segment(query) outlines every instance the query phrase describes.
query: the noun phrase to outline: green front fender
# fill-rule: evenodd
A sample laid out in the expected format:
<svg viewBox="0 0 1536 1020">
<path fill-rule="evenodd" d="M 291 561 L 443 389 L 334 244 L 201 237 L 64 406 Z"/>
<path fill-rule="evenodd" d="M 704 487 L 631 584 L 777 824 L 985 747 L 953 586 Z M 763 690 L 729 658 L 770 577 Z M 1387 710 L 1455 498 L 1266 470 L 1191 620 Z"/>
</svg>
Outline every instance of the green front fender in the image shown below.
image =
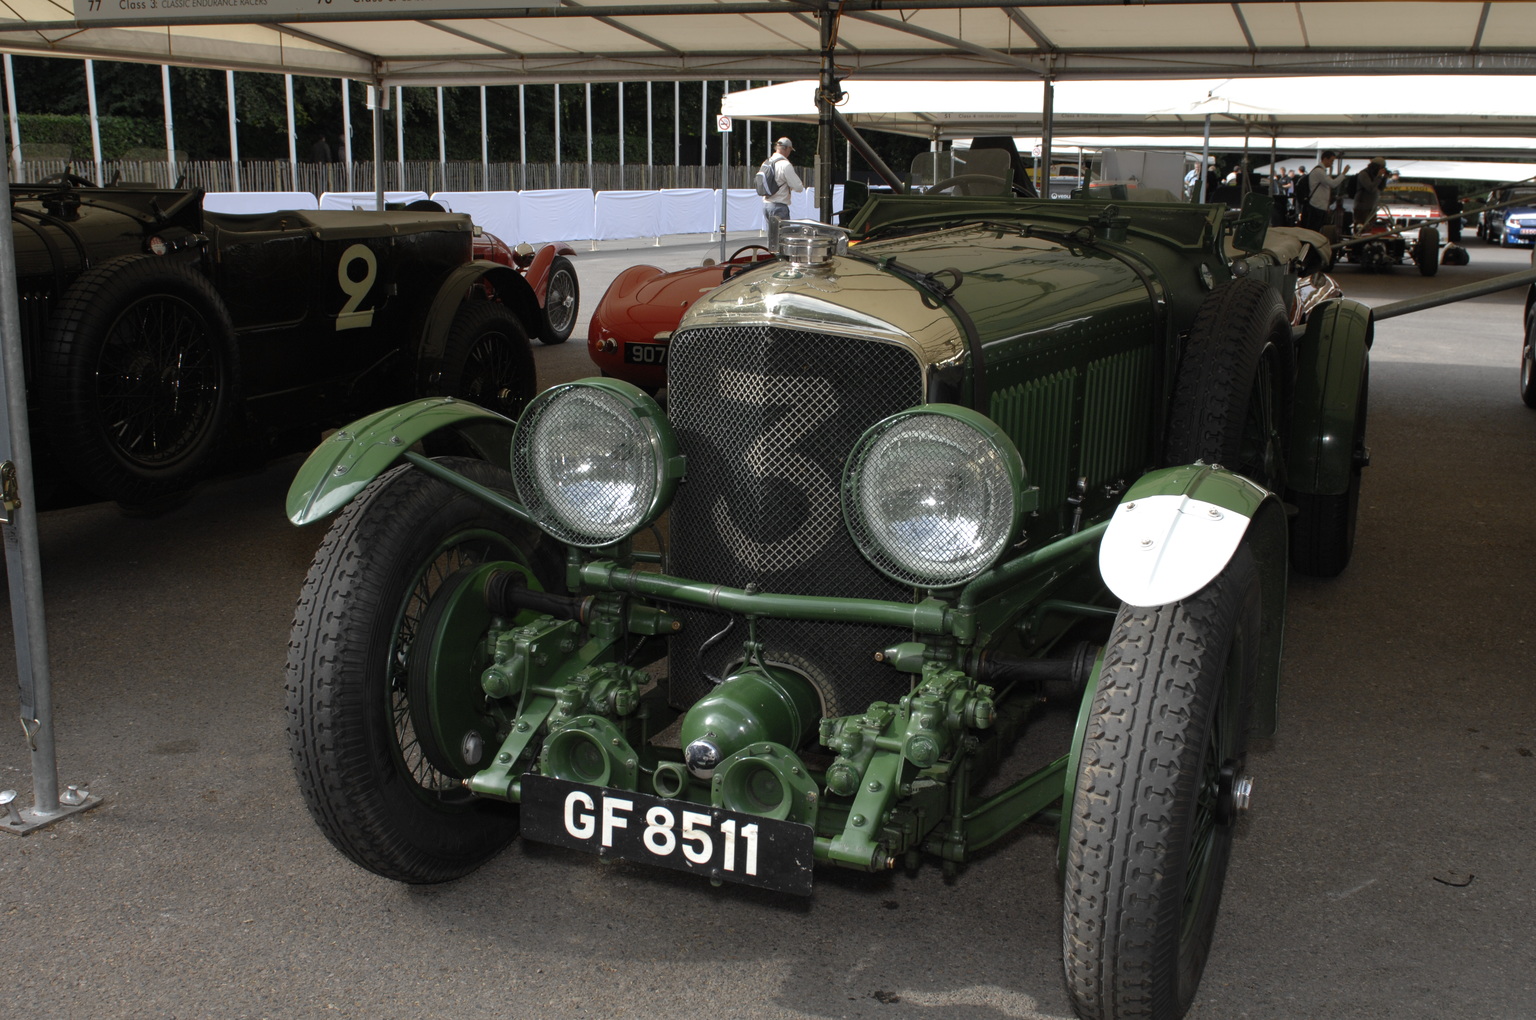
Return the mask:
<svg viewBox="0 0 1536 1020">
<path fill-rule="evenodd" d="M 1356 459 L 1355 441 L 1359 416 L 1364 414 L 1368 373 L 1368 352 L 1373 336 L 1374 325 L 1370 308 L 1354 300 L 1329 301 L 1314 312 L 1297 347 L 1297 372 L 1289 448 L 1287 484 L 1293 491 L 1316 495 L 1339 495 L 1349 490 Z"/>
<path fill-rule="evenodd" d="M 1199 464 L 1158 470 L 1142 477 L 1124 494 L 1100 546 L 1100 572 L 1110 590 L 1129 605 L 1161 605 L 1182 599 L 1204 587 L 1224 569 L 1240 543 L 1247 543 L 1259 570 L 1263 604 L 1259 673 L 1253 694 L 1251 729 L 1266 736 L 1274 733 L 1277 722 L 1277 698 L 1288 576 L 1288 527 L 1284 509 L 1278 498 L 1247 478 L 1214 466 Z"/>
<path fill-rule="evenodd" d="M 298 526 L 321 520 L 341 509 L 372 481 L 399 460 L 417 442 L 442 428 L 453 428 L 473 452 L 494 464 L 510 464 L 510 442 L 517 423 L 495 412 L 451 397 L 424 398 L 380 411 L 346 425 L 321 443 L 304 462 L 290 487 L 286 503 L 287 517 Z"/>
</svg>

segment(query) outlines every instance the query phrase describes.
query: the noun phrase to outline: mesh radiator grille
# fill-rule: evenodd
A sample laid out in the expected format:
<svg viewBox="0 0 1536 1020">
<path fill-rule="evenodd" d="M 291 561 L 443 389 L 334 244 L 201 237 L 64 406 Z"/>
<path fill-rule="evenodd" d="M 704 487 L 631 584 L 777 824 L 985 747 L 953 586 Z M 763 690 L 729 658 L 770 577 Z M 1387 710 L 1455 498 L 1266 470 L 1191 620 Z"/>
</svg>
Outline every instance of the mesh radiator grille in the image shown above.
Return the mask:
<svg viewBox="0 0 1536 1020">
<path fill-rule="evenodd" d="M 687 478 L 673 501 L 667 572 L 695 580 L 782 593 L 915 601 L 914 591 L 880 575 L 858 553 L 844 527 L 838 493 L 845 457 L 858 437 L 878 420 L 921 402 L 921 367 L 910 352 L 896 345 L 761 326 L 694 329 L 674 336 L 669 352 L 669 417 L 688 461 Z M 857 711 L 870 701 L 899 697 L 907 688 L 907 678 L 873 659 L 875 652 L 904 637 L 900 630 L 839 623 L 764 620 L 757 627 L 767 660 L 801 670 L 819 686 L 830 715 Z M 672 699 L 678 706 L 692 702 L 742 660 L 745 628 L 739 625 L 716 642 L 709 640 L 730 622 L 721 614 L 689 609 L 671 646 Z"/>
</svg>

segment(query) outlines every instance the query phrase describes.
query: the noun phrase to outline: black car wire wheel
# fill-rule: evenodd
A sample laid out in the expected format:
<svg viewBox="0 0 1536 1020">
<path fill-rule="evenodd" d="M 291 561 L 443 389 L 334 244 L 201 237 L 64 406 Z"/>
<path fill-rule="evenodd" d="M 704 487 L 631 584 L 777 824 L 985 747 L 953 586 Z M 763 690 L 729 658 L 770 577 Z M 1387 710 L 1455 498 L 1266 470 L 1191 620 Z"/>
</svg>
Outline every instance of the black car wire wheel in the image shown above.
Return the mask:
<svg viewBox="0 0 1536 1020">
<path fill-rule="evenodd" d="M 535 391 L 535 372 L 527 335 L 521 323 L 510 309 L 496 301 L 468 300 L 461 304 L 451 325 L 443 356 L 440 382 L 435 392 L 465 400 L 516 419 Z"/>
<path fill-rule="evenodd" d="M 544 344 L 557 344 L 565 342 L 573 331 L 577 319 L 579 307 L 579 287 L 574 267 L 565 256 L 557 256 L 552 262 L 547 283 L 543 315 L 544 325 L 540 338 Z"/>
<path fill-rule="evenodd" d="M 238 365 L 229 317 L 211 284 L 191 266 L 152 256 L 133 256 L 107 261 L 81 275 L 69 289 L 52 317 L 39 376 L 40 400 L 51 440 L 81 484 L 103 495 L 125 501 L 153 498 L 186 487 L 211 465 L 229 432 L 238 400 Z"/>
<path fill-rule="evenodd" d="M 403 466 L 378 477 L 334 522 L 312 563 L 295 613 L 286 674 L 288 733 L 292 763 L 309 812 L 329 840 L 356 864 L 388 878 L 413 883 L 444 881 L 471 872 L 517 835 L 516 807 L 471 796 L 461 785 L 462 777 L 437 766 L 418 726 L 435 708 L 412 703 L 412 667 L 435 594 L 462 568 L 492 561 L 512 561 L 531 567 L 547 588 L 559 581 L 559 563 L 538 532 L 414 468 Z M 448 458 L 442 464 L 498 492 L 512 492 L 511 475 L 482 461 Z M 476 684 L 455 687 L 471 698 Z"/>
</svg>

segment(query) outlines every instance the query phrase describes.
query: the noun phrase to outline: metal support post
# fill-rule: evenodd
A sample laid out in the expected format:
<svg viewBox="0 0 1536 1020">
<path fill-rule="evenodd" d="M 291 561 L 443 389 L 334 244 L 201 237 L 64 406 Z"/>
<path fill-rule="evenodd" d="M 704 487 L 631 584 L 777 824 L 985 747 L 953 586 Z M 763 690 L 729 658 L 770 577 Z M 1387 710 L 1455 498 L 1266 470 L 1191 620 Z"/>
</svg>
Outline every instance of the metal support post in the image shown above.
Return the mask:
<svg viewBox="0 0 1536 1020">
<path fill-rule="evenodd" d="M 354 179 L 353 130 L 350 112 L 350 102 L 349 79 L 341 78 L 341 98 L 343 121 L 342 150 L 338 155 L 342 156 L 345 166 L 345 189 L 350 192 L 354 190 Z"/>
<path fill-rule="evenodd" d="M 816 97 L 818 116 L 818 136 L 815 160 L 815 177 L 820 220 L 826 223 L 832 223 L 831 151 L 832 143 L 834 93 L 838 90 L 833 59 L 835 46 L 835 13 L 823 9 L 819 14 L 821 61 L 820 81 Z"/>
<path fill-rule="evenodd" d="M 101 803 L 102 799 L 72 785 L 61 799 L 58 789 L 51 693 L 32 470 L 16 272 L 14 240 L 10 231 L 0 237 L 0 389 L 0 523 L 3 533 L 20 692 L 20 721 L 31 755 L 34 801 L 31 809 L 17 807 L 15 790 L 0 791 L 0 829 L 19 836 Z M 0 166 L 0 203 L 10 206 L 9 173 Z"/>
<path fill-rule="evenodd" d="M 23 154 L 19 130 L 19 120 L 15 95 L 15 86 L 12 55 L 7 53 L 2 56 L 9 118 L 10 140 L 10 171 L 13 176 L 20 177 Z"/>
<path fill-rule="evenodd" d="M 374 174 L 375 210 L 382 210 L 384 205 L 383 158 L 383 147 L 382 135 L 384 124 L 384 110 L 387 100 L 387 91 L 381 79 L 375 79 L 373 90 L 373 136 L 372 140 Z"/>
<path fill-rule="evenodd" d="M 1041 155 L 1042 159 L 1042 169 L 1040 177 L 1036 184 L 1036 191 L 1041 198 L 1049 198 L 1052 161 L 1054 107 L 1054 83 L 1052 78 L 1046 77 L 1043 82 L 1042 125 Z"/>
<path fill-rule="evenodd" d="M 241 192 L 237 122 L 237 108 L 234 75 L 233 70 L 226 70 L 226 87 L 231 168 L 231 187 L 236 192 Z M 91 92 L 93 128 L 93 138 L 95 115 L 93 82 Z M 98 153 L 98 179 L 100 175 L 99 152 Z M 342 86 L 345 90 L 345 79 Z"/>
<path fill-rule="evenodd" d="M 297 140 L 295 119 L 293 85 L 293 76 L 285 73 L 285 85 L 288 145 L 290 164 L 291 190 L 295 192 L 299 191 L 297 169 Z"/>
<path fill-rule="evenodd" d="M 162 85 L 165 126 L 165 135 L 167 150 L 168 182 L 171 187 L 175 187 L 177 183 L 177 169 L 175 153 L 174 122 L 173 118 L 170 73 L 170 65 L 162 65 Z"/>
<path fill-rule="evenodd" d="M 93 64 L 93 60 L 84 60 L 87 89 L 88 109 L 91 125 L 93 151 L 94 179 L 98 185 L 105 185 L 104 174 Z M 237 184 L 234 190 L 239 190 Z"/>
</svg>

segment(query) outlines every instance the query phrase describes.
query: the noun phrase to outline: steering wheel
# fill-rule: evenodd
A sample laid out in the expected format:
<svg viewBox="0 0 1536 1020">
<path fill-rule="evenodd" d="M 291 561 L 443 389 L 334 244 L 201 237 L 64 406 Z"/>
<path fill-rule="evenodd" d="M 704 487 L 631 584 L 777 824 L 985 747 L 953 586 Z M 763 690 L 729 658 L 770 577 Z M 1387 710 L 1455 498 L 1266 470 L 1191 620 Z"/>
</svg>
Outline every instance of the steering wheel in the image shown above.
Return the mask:
<svg viewBox="0 0 1536 1020">
<path fill-rule="evenodd" d="M 727 262 L 733 262 L 745 253 L 756 250 L 765 253 L 772 258 L 775 254 L 773 251 L 765 246 L 758 244 L 749 244 L 743 246 L 732 253 Z"/>
<path fill-rule="evenodd" d="M 39 181 L 39 185 L 65 184 L 77 187 L 87 187 L 94 188 L 98 186 L 95 182 L 68 172 L 64 172 L 48 176 Z"/>
<path fill-rule="evenodd" d="M 986 174 L 974 173 L 958 175 L 941 180 L 928 188 L 926 193 L 932 194 L 951 187 L 957 188 L 960 195 L 967 196 L 971 195 L 970 186 L 985 184 L 996 187 L 1001 186 L 1011 192 L 1008 181 L 1004 178 Z"/>
</svg>

